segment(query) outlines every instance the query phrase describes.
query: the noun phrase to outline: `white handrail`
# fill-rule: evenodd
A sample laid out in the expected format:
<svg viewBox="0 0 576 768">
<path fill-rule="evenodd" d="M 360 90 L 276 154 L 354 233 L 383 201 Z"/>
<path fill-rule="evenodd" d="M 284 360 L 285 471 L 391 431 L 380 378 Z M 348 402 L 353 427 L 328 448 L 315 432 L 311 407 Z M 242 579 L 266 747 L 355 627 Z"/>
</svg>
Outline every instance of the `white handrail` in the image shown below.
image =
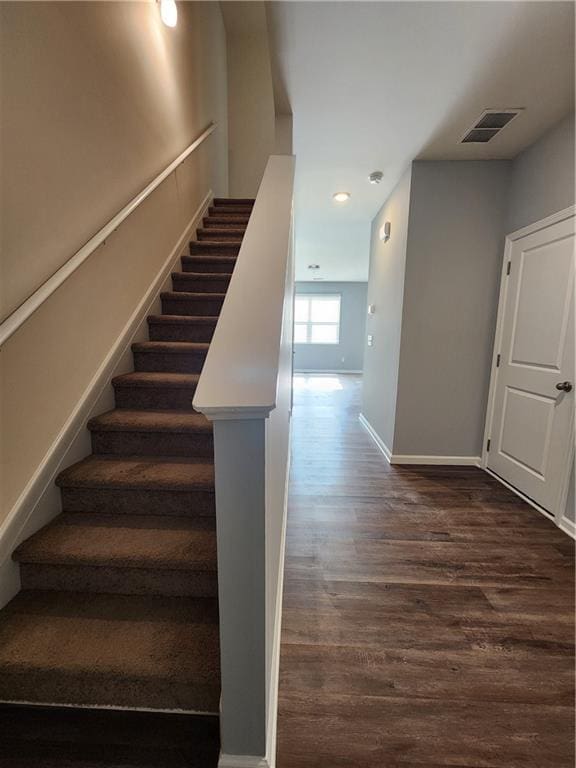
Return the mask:
<svg viewBox="0 0 576 768">
<path fill-rule="evenodd" d="M 249 418 L 269 412 L 276 407 L 277 384 L 287 263 L 291 241 L 292 208 L 295 160 L 294 156 L 271 156 L 268 161 L 243 240 L 229 287 L 194 397 L 193 406 L 211 419 Z"/>
<path fill-rule="evenodd" d="M 208 128 L 138 194 L 111 219 L 91 238 L 65 263 L 0 324 L 0 346 L 53 294 L 81 265 L 118 227 L 189 155 L 213 133 L 217 124 L 212 122 Z"/>
</svg>

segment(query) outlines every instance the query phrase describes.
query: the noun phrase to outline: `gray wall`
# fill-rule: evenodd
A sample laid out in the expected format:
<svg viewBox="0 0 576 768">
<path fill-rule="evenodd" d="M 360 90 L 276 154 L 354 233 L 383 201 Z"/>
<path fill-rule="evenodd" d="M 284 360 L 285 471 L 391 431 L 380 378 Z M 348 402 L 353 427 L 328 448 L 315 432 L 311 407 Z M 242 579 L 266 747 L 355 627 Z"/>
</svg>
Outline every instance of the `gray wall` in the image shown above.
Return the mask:
<svg viewBox="0 0 576 768">
<path fill-rule="evenodd" d="M 413 164 L 410 203 L 410 222 L 408 234 L 397 408 L 393 452 L 399 454 L 472 457 L 481 455 L 502 261 L 505 217 L 511 165 L 509 161 L 454 161 L 432 162 L 420 161 Z"/>
<path fill-rule="evenodd" d="M 449 162 L 414 162 L 372 223 L 368 303 L 377 304 L 376 316 L 368 319 L 367 333 L 374 333 L 374 346 L 365 350 L 363 413 L 384 442 L 396 454 L 475 456 L 481 452 L 504 240 L 504 235 L 574 204 L 574 117 L 570 114 L 513 161 Z M 576 518 L 573 470 L 565 515 L 573 522 Z M 384 220 L 392 221 L 392 238 L 386 245 L 378 240 L 377 232 Z"/>
<path fill-rule="evenodd" d="M 366 333 L 374 336 L 373 346 L 365 348 L 362 413 L 389 449 L 393 446 L 396 411 L 404 281 L 410 200 L 411 168 L 404 175 L 372 223 L 369 277 L 367 303 L 376 305 L 376 313 L 367 319 Z M 391 239 L 386 243 L 380 241 L 378 234 L 380 228 L 385 221 L 391 221 Z"/>
<path fill-rule="evenodd" d="M 341 310 L 340 343 L 336 345 L 295 345 L 294 366 L 295 370 L 334 371 L 338 370 L 359 371 L 363 369 L 363 352 L 367 305 L 366 302 L 367 284 L 362 282 L 321 282 L 296 282 L 296 293 L 316 294 L 337 293 L 341 295 Z"/>
<path fill-rule="evenodd" d="M 513 161 L 512 174 L 506 231 L 511 232 L 516 230 L 574 204 L 575 197 L 574 184 L 574 115 L 570 114 L 522 153 Z"/>
</svg>

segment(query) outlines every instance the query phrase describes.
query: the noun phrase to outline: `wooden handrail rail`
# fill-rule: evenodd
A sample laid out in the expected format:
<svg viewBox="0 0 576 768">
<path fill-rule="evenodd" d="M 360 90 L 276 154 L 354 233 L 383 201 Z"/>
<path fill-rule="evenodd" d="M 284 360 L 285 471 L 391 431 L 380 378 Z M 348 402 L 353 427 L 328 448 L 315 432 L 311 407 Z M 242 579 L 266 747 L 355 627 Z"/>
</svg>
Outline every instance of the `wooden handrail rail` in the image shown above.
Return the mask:
<svg viewBox="0 0 576 768">
<path fill-rule="evenodd" d="M 212 122 L 195 141 L 186 148 L 182 153 L 111 219 L 75 253 L 49 278 L 0 324 L 0 346 L 24 324 L 28 319 L 82 264 L 120 225 L 184 160 L 214 132 L 217 124 Z"/>
</svg>

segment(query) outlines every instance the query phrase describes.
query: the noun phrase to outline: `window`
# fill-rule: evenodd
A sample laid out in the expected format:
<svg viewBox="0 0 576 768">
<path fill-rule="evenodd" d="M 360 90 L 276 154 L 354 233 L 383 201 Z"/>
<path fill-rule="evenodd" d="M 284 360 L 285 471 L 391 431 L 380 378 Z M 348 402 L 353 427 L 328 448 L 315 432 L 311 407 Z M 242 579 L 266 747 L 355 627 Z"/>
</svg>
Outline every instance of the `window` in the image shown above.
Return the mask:
<svg viewBox="0 0 576 768">
<path fill-rule="evenodd" d="M 341 297 L 336 294 L 314 295 L 296 294 L 295 307 L 294 340 L 295 344 L 339 344 L 340 309 Z"/>
</svg>

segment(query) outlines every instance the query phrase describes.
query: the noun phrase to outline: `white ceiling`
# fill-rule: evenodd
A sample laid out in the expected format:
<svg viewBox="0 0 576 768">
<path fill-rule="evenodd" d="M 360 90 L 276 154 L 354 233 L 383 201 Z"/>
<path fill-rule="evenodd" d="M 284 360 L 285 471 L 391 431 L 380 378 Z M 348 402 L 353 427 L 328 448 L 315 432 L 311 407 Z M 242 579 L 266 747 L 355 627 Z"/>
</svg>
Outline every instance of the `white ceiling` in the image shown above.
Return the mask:
<svg viewBox="0 0 576 768">
<path fill-rule="evenodd" d="M 369 224 L 412 159 L 479 159 L 512 158 L 568 112 L 573 104 L 574 8 L 567 2 L 277 2 L 268 5 L 271 44 L 275 81 L 281 83 L 293 114 L 294 151 L 297 156 L 296 202 L 296 277 L 300 280 L 312 279 L 307 264 L 321 264 L 316 274 L 328 280 L 367 280 Z M 525 111 L 487 145 L 458 145 L 460 138 L 486 108 L 525 107 Z M 332 202 L 332 194 L 343 189 L 353 196 L 344 206 Z M 368 184 L 367 175 L 375 169 L 384 171 L 384 180 L 377 186 Z"/>
</svg>

